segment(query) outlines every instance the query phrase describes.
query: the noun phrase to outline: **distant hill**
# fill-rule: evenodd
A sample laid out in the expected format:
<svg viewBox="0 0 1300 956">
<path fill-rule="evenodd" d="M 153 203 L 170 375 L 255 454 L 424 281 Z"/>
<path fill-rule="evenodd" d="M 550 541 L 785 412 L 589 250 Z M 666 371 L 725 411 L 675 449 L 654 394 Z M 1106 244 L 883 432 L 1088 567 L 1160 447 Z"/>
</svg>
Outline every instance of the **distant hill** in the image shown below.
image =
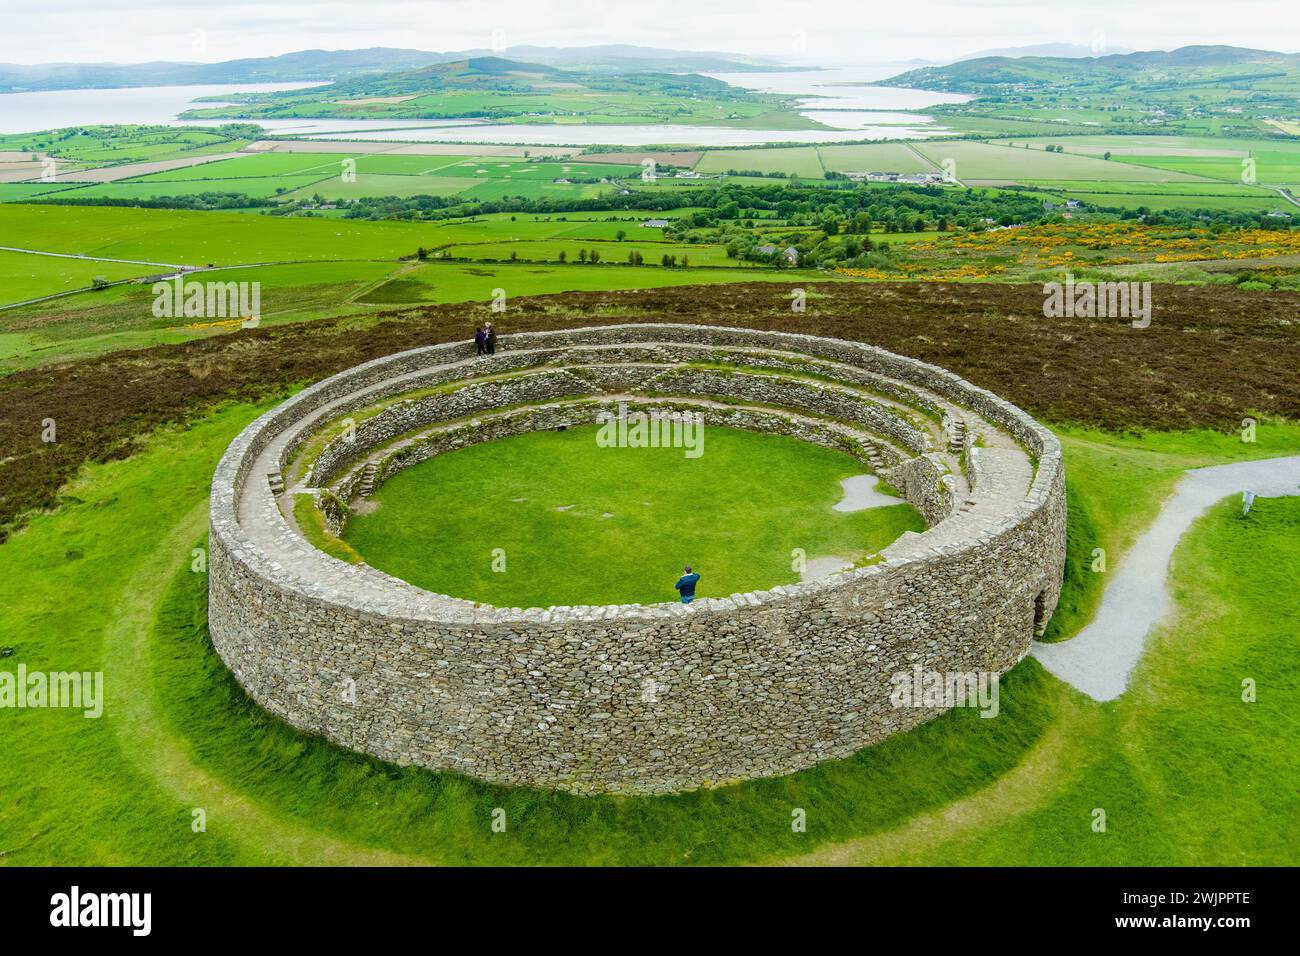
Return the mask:
<svg viewBox="0 0 1300 956">
<path fill-rule="evenodd" d="M 522 92 L 545 86 L 552 86 L 568 74 L 550 65 L 523 62 L 496 56 L 474 56 L 455 61 L 425 66 L 414 70 L 360 76 L 338 82 L 322 93 L 328 96 L 387 96 L 453 89 L 486 89 Z"/>
<path fill-rule="evenodd" d="M 723 81 L 699 75 L 650 71 L 634 72 L 584 72 L 496 56 L 474 56 L 452 62 L 426 66 L 416 70 L 360 76 L 345 80 L 320 90 L 319 97 L 325 100 L 366 97 L 387 97 L 462 89 L 518 93 L 579 92 L 589 90 L 636 92 L 640 90 L 686 95 L 733 94 L 735 90 Z M 279 95 L 271 94 L 267 99 L 275 99 Z M 657 62 L 647 58 L 641 62 Z"/>
<path fill-rule="evenodd" d="M 440 55 L 409 49 L 373 48 L 369 49 L 336 51 L 308 50 L 271 57 L 233 60 L 217 63 L 158 62 L 139 64 L 85 64 L 63 63 L 31 65 L 0 64 L 0 92 L 90 88 L 113 88 L 142 86 L 311 81 L 329 81 L 368 72 L 410 69 L 436 62 Z"/>
<path fill-rule="evenodd" d="M 766 57 L 753 57 L 721 52 L 690 52 L 622 44 L 612 44 L 583 47 L 563 47 L 513 46 L 500 51 L 498 55 L 525 61 L 552 65 L 571 70 L 614 70 L 622 72 L 755 72 L 797 69 Z"/>
<path fill-rule="evenodd" d="M 722 53 L 697 53 L 623 45 L 607 45 L 569 48 L 515 47 L 499 52 L 487 50 L 436 52 L 384 47 L 355 50 L 307 50 L 269 57 L 240 59 L 215 63 L 155 62 L 136 64 L 100 64 L 58 63 L 32 65 L 0 64 L 0 92 L 136 87 L 141 86 L 248 83 L 335 81 L 368 74 L 401 71 L 474 59 L 501 58 L 578 70 L 601 70 L 619 72 L 725 72 L 788 69 L 775 61 Z"/>
<path fill-rule="evenodd" d="M 1018 47 L 991 49 L 981 51 L 958 58 L 956 62 L 989 57 L 1006 57 L 1015 58 L 1031 56 L 1040 57 L 1067 58 L 1071 59 L 1097 56 L 1091 46 L 1078 44 L 1060 43 L 1045 43 Z M 1133 52 L 1130 48 L 1110 48 L 1109 53 L 1124 54 Z"/>
<path fill-rule="evenodd" d="M 655 122 L 717 121 L 745 113 L 753 116 L 782 109 L 784 98 L 734 87 L 720 79 L 693 73 L 568 69 L 487 54 L 427 65 L 410 70 L 359 74 L 333 82 L 302 88 L 250 93 L 227 93 L 197 98 L 198 105 L 182 114 L 183 119 L 209 120 L 302 117 L 340 117 L 378 119 L 509 119 L 527 117 L 536 122 L 585 122 L 587 117 L 646 117 Z M 648 64 L 659 62 L 646 57 L 637 62 Z"/>
<path fill-rule="evenodd" d="M 1016 87 L 1033 87 L 1091 82 L 1102 84 L 1131 82 L 1143 73 L 1155 70 L 1168 70 L 1173 75 L 1238 66 L 1248 68 L 1247 72 L 1294 69 L 1300 65 L 1300 55 L 1225 46 L 1191 46 L 1169 51 L 1137 52 L 1096 57 L 988 56 L 908 71 L 880 82 L 885 85 L 976 94 L 1003 92 Z"/>
</svg>

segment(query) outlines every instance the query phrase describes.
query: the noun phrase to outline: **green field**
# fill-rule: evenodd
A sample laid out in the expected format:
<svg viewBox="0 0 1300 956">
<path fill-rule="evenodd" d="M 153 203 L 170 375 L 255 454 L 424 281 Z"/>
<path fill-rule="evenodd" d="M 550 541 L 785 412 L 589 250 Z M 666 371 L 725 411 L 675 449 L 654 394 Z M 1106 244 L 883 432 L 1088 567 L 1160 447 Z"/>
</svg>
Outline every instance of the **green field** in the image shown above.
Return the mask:
<svg viewBox="0 0 1300 956">
<path fill-rule="evenodd" d="M 643 227 L 646 218 L 671 218 L 687 212 L 580 212 L 549 214 L 499 214 L 433 222 L 387 222 L 82 206 L 9 205 L 0 206 L 0 228 L 23 247 L 64 254 L 142 260 L 138 265 L 12 252 L 0 253 L 0 305 L 87 287 L 96 276 L 113 280 L 166 273 L 169 267 L 147 263 L 229 267 L 193 273 L 194 281 L 262 283 L 262 322 L 269 325 L 312 320 L 331 315 L 366 314 L 397 306 L 491 300 L 499 288 L 510 298 L 575 291 L 656 288 L 706 283 L 790 279 L 790 273 L 729 258 L 720 244 L 663 242 L 663 229 Z M 175 343 L 233 331 L 238 323 L 154 317 L 150 284 L 91 290 L 37 305 L 0 311 L 0 373 L 123 348 Z M 600 251 L 600 264 L 580 264 L 580 252 Z M 477 264 L 436 260 L 443 257 L 500 261 Z M 677 269 L 660 266 L 664 255 L 676 256 Z M 421 246 L 430 252 L 429 262 L 411 258 Z M 633 250 L 643 255 L 644 265 L 627 264 Z"/>
<path fill-rule="evenodd" d="M 556 604 L 653 603 L 675 600 L 672 585 L 686 563 L 702 574 L 698 596 L 721 596 L 800 581 L 791 559 L 795 548 L 803 548 L 808 558 L 839 557 L 850 563 L 874 554 L 904 531 L 924 531 L 924 522 L 909 503 L 842 514 L 831 509 L 843 496 L 839 480 L 865 471 L 851 456 L 784 437 L 705 426 L 699 457 L 688 457 L 682 448 L 613 448 L 597 445 L 597 425 L 556 432 L 538 432 L 466 448 L 397 473 L 374 494 L 380 510 L 352 518 L 344 538 L 368 563 L 426 589 L 501 606 L 545 606 Z M 493 570 L 493 549 L 505 551 L 505 572 Z"/>
<path fill-rule="evenodd" d="M 1216 194 L 1181 194 L 1164 192 L 1118 192 L 1107 190 L 1094 191 L 1086 188 L 1061 188 L 1061 196 L 1105 208 L 1163 210 L 1192 210 L 1207 209 L 1231 211 L 1268 212 L 1278 211 L 1300 216 L 1300 210 L 1274 192 L 1259 189 L 1254 196 L 1240 196 Z M 1040 183 L 1045 188 L 1053 188 L 1056 184 Z"/>
<path fill-rule="evenodd" d="M 438 224 L 259 217 L 255 219 L 239 214 L 100 207 L 63 207 L 8 204 L 0 207 L 0 233 L 14 237 L 16 245 L 48 251 L 182 263 L 230 265 L 258 262 L 340 259 L 391 258 L 413 254 L 418 246 L 438 246 Z"/>
<path fill-rule="evenodd" d="M 698 864 L 742 862 L 1124 864 L 1287 863 L 1294 855 L 1293 807 L 1276 782 L 1296 777 L 1297 753 L 1288 710 L 1290 626 L 1300 612 L 1289 576 L 1299 559 L 1300 499 L 1259 502 L 1249 523 L 1229 501 L 1197 524 L 1176 555 L 1173 587 L 1179 614 L 1154 637 L 1128 696 L 1103 706 L 1075 694 L 1028 659 L 1002 680 L 1000 718 L 991 721 L 961 708 L 877 747 L 783 778 L 670 797 L 592 798 L 488 786 L 457 776 L 383 764 L 296 732 L 251 704 L 216 656 L 205 633 L 206 575 L 191 572 L 192 548 L 203 543 L 210 472 L 229 439 L 267 406 L 230 406 L 186 429 L 167 429 L 142 443 L 132 458 L 89 466 L 69 488 L 63 504 L 0 547 L 0 569 L 12 596 L 0 606 L 0 626 L 29 668 L 104 670 L 108 693 L 104 719 L 50 709 L 12 712 L 0 784 L 9 801 L 0 818 L 0 841 L 11 864 L 561 863 Z M 1087 446 L 1071 444 L 1065 453 L 1072 487 L 1108 501 L 1114 519 L 1140 528 L 1152 508 L 1111 489 L 1105 459 L 1086 469 Z M 1217 458 L 1228 440 L 1178 433 L 1109 443 Z M 511 822 L 509 839 L 490 833 L 492 808 L 504 807 Z M 1241 676 L 1259 680 L 1260 704 L 1240 703 Z M 807 809 L 808 833 L 791 833 L 790 806 Z M 1300 447 L 1294 434 L 1255 451 L 1269 455 Z M 1091 809 L 1107 809 L 1108 833 L 1090 832 Z M 207 810 L 207 833 L 191 832 L 192 808 Z"/>
<path fill-rule="evenodd" d="M 6 301 L 20 301 L 91 286 L 94 279 L 102 277 L 111 281 L 160 273 L 160 268 L 141 265 L 84 260 L 0 250 L 0 273 L 3 277 L 0 287 Z"/>
<path fill-rule="evenodd" d="M 792 273 L 756 267 L 664 269 L 656 263 L 640 266 L 616 265 L 493 263 L 354 261 L 295 263 L 203 272 L 192 277 L 203 281 L 260 281 L 263 326 L 305 322 L 336 315 L 357 315 L 359 322 L 376 311 L 429 304 L 493 301 L 495 290 L 504 289 L 508 302 L 516 297 L 617 289 L 645 289 L 736 282 L 770 281 L 788 286 Z M 239 324 L 153 317 L 151 286 L 131 284 L 0 312 L 0 374 L 116 350 L 177 343 L 235 331 Z M 15 254 L 24 261 L 41 259 L 54 263 L 77 263 L 73 260 Z M 44 295 L 55 285 L 49 273 L 38 284 Z"/>
<path fill-rule="evenodd" d="M 916 173 L 936 171 L 936 167 L 926 161 L 906 143 L 885 143 L 864 145 L 824 145 L 817 148 L 826 171 L 851 172 L 885 172 Z"/>
<path fill-rule="evenodd" d="M 1173 171 L 1229 182 L 1243 182 L 1243 175 L 1254 175 L 1256 182 L 1270 184 L 1300 184 L 1300 152 L 1279 151 L 1274 149 L 1256 149 L 1246 158 L 1231 157 L 1163 156 L 1115 157 L 1123 162 L 1137 162 Z"/>
<path fill-rule="evenodd" d="M 453 245 L 442 250 L 442 254 L 458 258 L 508 260 L 513 256 L 523 261 L 555 262 L 563 252 L 568 262 L 578 262 L 580 252 L 598 252 L 601 261 L 612 263 L 627 263 L 629 254 L 634 251 L 642 255 L 646 264 L 659 265 L 664 255 L 674 256 L 679 264 L 685 257 L 692 266 L 730 267 L 741 264 L 727 256 L 724 248 L 713 245 L 638 240 L 639 236 L 628 230 L 632 237 L 622 241 L 570 239 L 558 240 L 521 240 Z"/>
<path fill-rule="evenodd" d="M 194 195 L 205 192 L 241 193 L 256 198 L 302 199 L 320 195 L 332 201 L 370 196 L 458 195 L 468 199 L 491 200 L 506 196 L 586 198 L 609 192 L 612 187 L 597 181 L 639 177 L 640 166 L 586 161 L 541 161 L 497 156 L 368 154 L 352 152 L 322 153 L 285 151 L 259 153 L 146 174 L 102 184 L 15 184 L 7 190 L 0 183 L 0 202 L 13 202 L 63 191 L 65 198 L 143 199 Z"/>
<path fill-rule="evenodd" d="M 77 188 L 77 184 L 69 183 L 0 183 L 0 203 L 17 202 L 24 202 L 37 197 L 46 196 L 72 189 Z"/>
<path fill-rule="evenodd" d="M 359 174 L 346 182 L 340 174 L 326 179 L 314 180 L 286 196 L 290 199 L 309 199 L 318 195 L 329 201 L 347 200 L 373 196 L 395 196 L 402 197 L 423 195 L 440 196 L 453 196 L 462 194 L 470 187 L 463 178 L 431 175 Z"/>
<path fill-rule="evenodd" d="M 929 143 L 920 141 L 915 144 L 916 149 L 940 168 L 946 159 L 954 161 L 957 179 L 964 181 L 1014 181 L 1069 180 L 1153 182 L 1165 182 L 1194 179 L 1189 173 L 1158 169 L 1147 166 L 1115 162 L 1078 154 L 1048 152 L 1043 149 L 1029 149 L 974 142 L 943 142 Z"/>
<path fill-rule="evenodd" d="M 952 160 L 959 180 L 976 187 L 1024 184 L 1054 191 L 1053 195 L 1120 209 L 1189 210 L 1205 208 L 1233 212 L 1266 213 L 1288 204 L 1269 187 L 1300 185 L 1300 146 L 1276 140 L 1207 137 L 1066 135 L 983 142 L 943 141 L 700 150 L 693 169 L 703 178 L 667 176 L 641 182 L 638 164 L 602 162 L 600 152 L 563 160 L 494 155 L 366 153 L 365 147 L 342 143 L 332 152 L 261 152 L 99 184 L 0 183 L 0 204 L 58 196 L 65 201 L 127 201 L 190 197 L 205 193 L 243 194 L 261 202 L 300 203 L 312 209 L 317 201 L 344 203 L 363 198 L 433 196 L 473 203 L 512 200 L 578 201 L 612 196 L 619 189 L 708 193 L 731 186 L 754 188 L 800 182 L 829 186 L 843 184 L 826 173 L 933 172 Z M 212 139 L 213 149 L 176 142 L 169 154 L 157 142 L 144 154 L 174 157 L 214 152 L 216 143 L 237 149 L 243 141 Z M 1256 185 L 1241 182 L 1243 157 L 1255 162 Z M 68 156 L 91 167 L 75 137 L 67 141 Z M 890 190 L 890 184 L 870 183 L 857 188 Z M 1099 199 L 1094 194 L 1123 192 L 1123 198 Z M 33 146 L 37 140 L 19 138 L 14 144 Z M 764 175 L 727 175 L 728 169 Z M 337 210 L 323 210 L 323 217 L 337 218 Z"/>
<path fill-rule="evenodd" d="M 209 192 L 237 193 L 258 199 L 269 198 L 308 188 L 321 180 L 311 176 L 276 176 L 272 177 L 228 179 L 193 179 L 173 181 L 142 179 L 130 179 L 101 184 L 83 185 L 61 193 L 62 198 L 80 200 L 98 198 L 125 200 L 145 200 L 157 197 L 186 196 Z"/>
<path fill-rule="evenodd" d="M 724 173 L 730 170 L 778 173 L 809 178 L 823 178 L 824 170 L 816 146 L 742 150 L 708 150 L 695 166 L 695 171 L 708 174 Z"/>
<path fill-rule="evenodd" d="M 200 319 L 154 317 L 152 284 L 127 284 L 20 308 L 0 310 L 0 373 L 119 350 L 178 343 L 237 330 L 238 321 L 210 322 Z M 402 269 L 391 262 L 357 262 L 294 264 L 203 272 L 195 278 L 219 282 L 261 282 L 262 324 L 271 325 L 316 319 L 326 315 L 370 311 L 352 304 L 356 297 Z M 42 289 L 49 289 L 49 280 L 42 282 Z M 48 259 L 57 263 L 78 260 Z M 48 257 L 24 256 L 34 260 Z"/>
<path fill-rule="evenodd" d="M 225 135 L 216 129 L 138 126 L 100 126 L 48 130 L 40 132 L 0 135 L 0 151 L 19 150 L 50 153 L 77 163 L 93 166 L 164 160 L 235 151 L 249 144 L 247 139 Z"/>
<path fill-rule="evenodd" d="M 738 282 L 768 281 L 788 286 L 792 274 L 761 268 L 671 268 L 601 264 L 536 265 L 500 262 L 475 265 L 456 263 L 430 263 L 422 268 L 404 272 L 361 297 L 360 304 L 395 306 L 470 301 L 490 302 L 497 288 L 504 290 L 507 297 L 618 289 L 647 289 Z M 785 290 L 774 290 L 776 296 L 787 297 Z"/>
</svg>

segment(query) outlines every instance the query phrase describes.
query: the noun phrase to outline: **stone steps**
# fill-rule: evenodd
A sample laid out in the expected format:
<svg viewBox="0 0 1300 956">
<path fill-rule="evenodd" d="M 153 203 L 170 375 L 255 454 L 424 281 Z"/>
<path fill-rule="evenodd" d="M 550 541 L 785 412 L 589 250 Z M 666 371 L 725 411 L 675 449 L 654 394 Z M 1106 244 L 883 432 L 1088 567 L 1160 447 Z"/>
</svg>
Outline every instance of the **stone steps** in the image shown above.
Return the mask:
<svg viewBox="0 0 1300 956">
<path fill-rule="evenodd" d="M 959 454 L 964 453 L 967 434 L 967 423 L 959 418 L 953 418 L 949 420 L 947 432 L 948 436 L 948 449 L 950 453 Z"/>
<path fill-rule="evenodd" d="M 365 465 L 357 492 L 360 497 L 369 497 L 374 490 L 377 467 L 377 463 L 370 462 Z"/>
<path fill-rule="evenodd" d="M 268 484 L 273 495 L 278 496 L 282 494 L 285 490 L 285 485 L 282 473 L 278 470 L 267 472 Z"/>
</svg>

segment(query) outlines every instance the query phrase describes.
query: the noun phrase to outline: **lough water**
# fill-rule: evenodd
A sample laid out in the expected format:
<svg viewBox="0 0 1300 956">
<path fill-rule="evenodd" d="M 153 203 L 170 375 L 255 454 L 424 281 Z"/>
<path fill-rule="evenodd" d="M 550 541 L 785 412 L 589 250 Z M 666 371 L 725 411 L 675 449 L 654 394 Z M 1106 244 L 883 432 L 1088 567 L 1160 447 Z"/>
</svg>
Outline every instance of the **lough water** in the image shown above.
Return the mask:
<svg viewBox="0 0 1300 956">
<path fill-rule="evenodd" d="M 324 138 L 341 135 L 349 139 L 484 143 L 494 142 L 551 145 L 624 145 L 673 144 L 703 146 L 755 145 L 770 142 L 829 142 L 867 138 L 915 139 L 946 132 L 925 115 L 895 112 L 920 109 L 941 103 L 965 101 L 966 97 L 918 90 L 852 85 L 888 77 L 906 68 L 898 64 L 825 70 L 760 73 L 711 74 L 739 87 L 800 96 L 804 114 L 832 128 L 828 130 L 759 130 L 735 126 L 494 124 L 452 120 L 258 119 L 257 123 L 273 133 Z M 0 133 L 19 133 L 76 126 L 117 124 L 208 125 L 223 121 L 179 121 L 177 115 L 195 106 L 195 98 L 238 93 L 307 88 L 315 83 L 149 87 L 0 94 Z"/>
</svg>

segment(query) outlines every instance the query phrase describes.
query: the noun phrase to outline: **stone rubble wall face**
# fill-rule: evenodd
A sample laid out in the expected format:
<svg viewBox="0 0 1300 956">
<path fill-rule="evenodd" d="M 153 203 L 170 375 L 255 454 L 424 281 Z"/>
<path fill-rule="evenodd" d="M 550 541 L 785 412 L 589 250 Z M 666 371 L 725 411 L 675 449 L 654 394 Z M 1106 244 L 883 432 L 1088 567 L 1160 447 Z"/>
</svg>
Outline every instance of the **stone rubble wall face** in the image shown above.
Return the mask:
<svg viewBox="0 0 1300 956">
<path fill-rule="evenodd" d="M 953 512 L 954 498 L 950 485 L 942 480 L 949 472 L 942 459 L 933 453 L 912 458 L 882 472 L 882 476 L 909 501 L 913 504 L 931 526 L 949 516 Z"/>
<path fill-rule="evenodd" d="M 686 369 L 665 373 L 636 369 L 637 376 L 613 377 L 594 367 L 569 370 L 540 370 L 503 380 L 468 384 L 440 393 L 400 402 L 357 424 L 351 437 L 339 436 L 330 441 L 317 457 L 311 468 L 311 482 L 319 486 L 333 483 L 348 464 L 369 449 L 419 429 L 500 408 L 573 397 L 590 392 L 593 386 L 643 388 L 650 394 L 694 395 L 705 398 L 717 396 L 782 407 L 839 420 L 863 428 L 916 452 L 925 449 L 925 439 L 916 428 L 898 416 L 896 410 L 817 383 L 794 382 L 772 376 L 719 373 Z M 887 450 L 884 457 L 892 461 L 898 459 L 898 451 Z"/>
<path fill-rule="evenodd" d="M 376 486 L 399 471 L 440 455 L 473 445 L 532 432 L 599 424 L 599 414 L 618 415 L 620 402 L 593 399 L 539 408 L 525 408 L 459 426 L 414 440 L 383 459 L 376 473 Z M 677 412 L 701 416 L 705 426 L 716 426 L 770 434 L 779 434 L 853 455 L 863 462 L 867 461 L 865 444 L 846 429 L 837 429 L 827 423 L 795 418 L 775 412 L 744 408 L 703 408 L 683 402 L 644 398 L 626 402 L 629 412 L 658 410 L 667 413 Z"/>
<path fill-rule="evenodd" d="M 209 626 L 216 650 L 255 702 L 303 730 L 392 762 L 460 772 L 489 782 L 589 792 L 666 793 L 742 779 L 785 774 L 855 751 L 936 716 L 939 710 L 893 707 L 891 676 L 917 667 L 940 672 L 1007 671 L 1029 651 L 1038 601 L 1049 616 L 1059 595 L 1065 543 L 1065 496 L 1059 446 L 1049 432 L 1013 406 L 939 369 L 851 343 L 745 330 L 635 325 L 506 337 L 506 349 L 681 340 L 693 344 L 791 350 L 862 367 L 961 404 L 1010 432 L 1040 460 L 1035 481 L 1026 500 L 978 538 L 812 583 L 682 605 L 624 606 L 526 611 L 493 608 L 412 614 L 398 597 L 412 588 L 393 580 L 394 600 L 364 603 L 353 592 L 308 580 L 261 551 L 235 519 L 236 501 L 259 453 L 274 436 L 307 414 L 361 386 L 472 354 L 472 346 L 433 347 L 379 360 L 311 387 L 250 425 L 224 456 L 213 481 Z M 761 428 L 791 419 L 737 408 L 714 413 Z M 926 464 L 905 464 L 889 474 L 896 487 L 929 481 Z M 531 424 L 558 421 L 564 410 L 538 412 Z M 332 563 L 373 580 L 378 572 Z M 818 441 L 818 428 L 797 436 Z"/>
</svg>

